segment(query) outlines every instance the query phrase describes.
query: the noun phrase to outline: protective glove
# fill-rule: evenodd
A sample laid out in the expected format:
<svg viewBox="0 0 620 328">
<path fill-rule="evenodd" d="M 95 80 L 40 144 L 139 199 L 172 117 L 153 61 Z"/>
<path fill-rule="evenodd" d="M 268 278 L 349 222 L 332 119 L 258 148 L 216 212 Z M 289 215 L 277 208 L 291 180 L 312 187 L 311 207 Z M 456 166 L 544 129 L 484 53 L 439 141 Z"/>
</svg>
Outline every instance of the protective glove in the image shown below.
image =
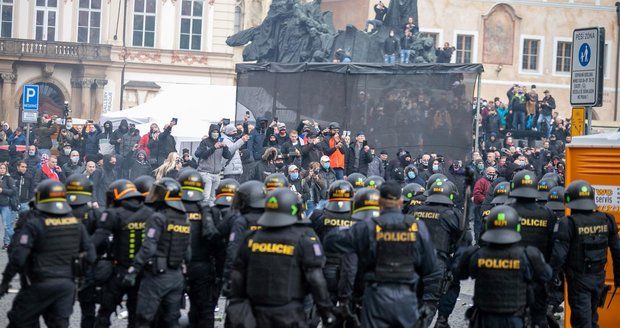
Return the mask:
<svg viewBox="0 0 620 328">
<path fill-rule="evenodd" d="M 137 271 L 133 266 L 129 267 L 125 275 L 124 275 L 122 283 L 123 287 L 134 287 L 136 283 L 137 275 Z"/>
<path fill-rule="evenodd" d="M 8 283 L 10 282 L 1 281 L 3 282 L 0 285 L 0 298 L 1 298 L 8 293 L 8 291 L 11 287 L 12 286 Z"/>
</svg>

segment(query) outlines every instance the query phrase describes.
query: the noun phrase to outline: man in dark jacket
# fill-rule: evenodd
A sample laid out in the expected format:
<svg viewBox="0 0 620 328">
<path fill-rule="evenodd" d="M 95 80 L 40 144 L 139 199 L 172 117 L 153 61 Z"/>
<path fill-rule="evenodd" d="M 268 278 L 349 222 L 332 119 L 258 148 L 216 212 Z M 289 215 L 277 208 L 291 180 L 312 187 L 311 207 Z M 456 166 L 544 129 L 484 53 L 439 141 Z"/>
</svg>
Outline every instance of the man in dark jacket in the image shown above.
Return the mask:
<svg viewBox="0 0 620 328">
<path fill-rule="evenodd" d="M 36 173 L 40 168 L 40 161 L 41 163 L 40 155 L 36 146 L 34 145 L 29 145 L 27 151 L 24 156 L 24 160 L 28 167 L 28 171 L 31 176 L 34 176 L 35 171 Z"/>
<path fill-rule="evenodd" d="M 116 168 L 116 157 L 113 155 L 104 155 L 102 168 L 98 169 L 92 173 L 93 189 L 93 196 L 97 204 L 102 207 L 106 204 L 106 192 L 110 184 L 118 179 Z"/>
<path fill-rule="evenodd" d="M 405 34 L 401 39 L 400 43 L 401 47 L 400 54 L 400 62 L 404 64 L 408 64 L 409 63 L 409 59 L 412 47 L 415 40 L 410 29 L 406 29 Z"/>
<path fill-rule="evenodd" d="M 152 169 L 150 165 L 145 151 L 137 149 L 139 145 L 135 145 L 134 151 L 130 151 L 127 155 L 127 159 L 125 162 L 125 171 L 129 180 L 133 182 L 137 178 L 144 175 L 151 176 L 152 174 Z"/>
<path fill-rule="evenodd" d="M 322 155 L 322 151 L 319 145 L 320 141 L 319 135 L 315 132 L 309 132 L 307 144 L 302 147 L 302 167 L 307 168 L 311 162 L 319 162 Z"/>
<path fill-rule="evenodd" d="M 34 194 L 34 190 L 35 186 L 33 182 L 32 174 L 29 173 L 27 164 L 23 161 L 18 161 L 16 165 L 17 171 L 14 177 L 15 185 L 15 190 L 18 194 L 19 198 L 19 206 L 18 210 L 20 213 L 28 210 L 29 208 L 28 202 L 30 201 Z"/>
<path fill-rule="evenodd" d="M 526 126 L 526 102 L 525 95 L 523 90 L 519 88 L 516 93 L 513 97 L 510 102 L 510 107 L 512 111 L 512 130 L 525 130 Z"/>
<path fill-rule="evenodd" d="M 94 156 L 99 153 L 99 141 L 102 136 L 101 126 L 89 122 L 84 125 L 82 130 L 83 146 L 84 148 L 82 152 L 83 156 Z M 111 122 L 107 121 L 104 125 L 109 124 L 111 130 Z"/>
<path fill-rule="evenodd" d="M 389 64 L 394 64 L 396 59 L 396 54 L 400 52 L 400 43 L 398 39 L 395 35 L 394 30 L 391 30 L 389 36 L 384 43 L 384 63 Z"/>
<path fill-rule="evenodd" d="M 155 168 L 159 167 L 166 159 L 169 154 L 176 151 L 176 142 L 174 138 L 171 134 L 172 127 L 177 124 L 175 121 L 171 121 L 170 123 L 164 126 L 164 131 L 160 133 L 155 135 L 153 140 L 149 142 L 148 147 L 150 150 L 150 155 L 152 167 Z"/>
<path fill-rule="evenodd" d="M 370 151 L 370 147 L 366 143 L 365 136 L 362 132 L 358 132 L 354 142 L 351 143 L 349 147 L 348 156 L 346 156 L 346 174 L 349 175 L 353 173 L 360 173 L 364 175 L 368 175 L 368 165 L 373 161 L 373 157 Z"/>
<path fill-rule="evenodd" d="M 483 126 L 485 133 L 487 137 L 492 133 L 494 133 L 498 135 L 500 131 L 500 118 L 497 114 L 496 110 L 494 108 L 489 111 L 489 115 L 486 116 L 483 121 Z"/>
<path fill-rule="evenodd" d="M 551 131 L 552 117 L 552 113 L 556 106 L 555 100 L 550 94 L 549 90 L 545 90 L 543 99 L 540 103 L 540 111 L 537 122 L 537 130 L 543 134 L 544 132 L 543 137 L 549 138 Z M 546 130 L 542 130 L 542 123 L 546 124 Z"/>
<path fill-rule="evenodd" d="M 450 46 L 450 45 L 447 41 L 444 45 L 443 50 L 442 48 L 438 48 L 435 52 L 437 58 L 436 61 L 438 63 L 450 63 L 452 56 L 452 55 L 455 50 L 455 48 Z"/>
<path fill-rule="evenodd" d="M 123 145 L 122 146 L 123 136 L 125 135 L 129 132 L 129 128 L 128 123 L 126 119 L 122 119 L 119 126 L 112 134 L 110 142 L 115 148 L 115 153 L 122 156 L 123 155 L 121 149 Z"/>
<path fill-rule="evenodd" d="M 247 149 L 254 161 L 260 161 L 263 154 L 263 148 L 265 141 L 266 134 L 268 129 L 268 120 L 264 117 L 257 117 L 257 123 L 255 129 L 250 132 L 250 138 L 247 143 Z"/>
</svg>

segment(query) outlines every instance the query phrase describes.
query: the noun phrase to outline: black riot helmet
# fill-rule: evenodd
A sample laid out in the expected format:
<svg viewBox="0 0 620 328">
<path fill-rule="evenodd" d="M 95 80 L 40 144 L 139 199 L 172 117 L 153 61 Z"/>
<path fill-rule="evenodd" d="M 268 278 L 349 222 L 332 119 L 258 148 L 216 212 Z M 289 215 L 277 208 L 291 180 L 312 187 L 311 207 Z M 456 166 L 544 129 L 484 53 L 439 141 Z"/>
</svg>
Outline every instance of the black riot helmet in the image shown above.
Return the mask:
<svg viewBox="0 0 620 328">
<path fill-rule="evenodd" d="M 366 178 L 363 174 L 359 173 L 352 173 L 347 177 L 347 181 L 353 186 L 355 190 L 357 190 L 365 187 L 364 182 Z"/>
<path fill-rule="evenodd" d="M 152 176 L 146 175 L 142 175 L 134 180 L 134 184 L 139 192 L 145 197 L 147 196 L 155 180 Z"/>
<path fill-rule="evenodd" d="M 230 206 L 232 205 L 232 201 L 236 191 L 239 187 L 239 183 L 233 179 L 223 179 L 220 183 L 216 189 L 215 194 L 215 205 Z"/>
<path fill-rule="evenodd" d="M 75 206 L 82 205 L 86 204 L 92 200 L 93 188 L 93 184 L 85 175 L 81 174 L 73 174 L 68 177 L 65 184 L 67 195 L 67 200 L 70 206 Z"/>
<path fill-rule="evenodd" d="M 368 188 L 377 189 L 377 191 L 380 187 L 385 181 L 385 179 L 379 176 L 369 176 L 371 177 L 367 177 L 364 181 L 364 186 Z"/>
<path fill-rule="evenodd" d="M 264 208 L 264 203 L 266 195 L 266 190 L 264 184 L 256 180 L 252 180 L 242 183 L 237 190 L 233 198 L 232 207 L 244 213 L 251 208 L 260 209 Z"/>
<path fill-rule="evenodd" d="M 424 193 L 426 189 L 422 186 L 416 183 L 410 183 L 405 186 L 402 191 L 403 197 L 405 201 L 406 202 L 410 202 L 414 197 Z"/>
<path fill-rule="evenodd" d="M 430 186 L 430 188 L 428 191 L 428 196 L 426 199 L 426 203 L 432 203 L 450 205 L 454 205 L 453 201 L 455 197 L 455 194 L 453 184 L 449 183 L 445 181 L 438 180 Z"/>
<path fill-rule="evenodd" d="M 277 188 L 284 188 L 289 187 L 289 183 L 287 178 L 286 177 L 283 173 L 274 173 L 268 176 L 267 176 L 264 182 L 265 187 L 267 191 L 268 192 L 273 190 Z"/>
<path fill-rule="evenodd" d="M 351 211 L 351 200 L 354 194 L 354 190 L 351 184 L 347 181 L 341 180 L 337 180 L 332 183 L 329 187 L 328 194 L 328 202 L 325 207 L 325 209 L 332 212 L 341 213 L 345 213 Z"/>
<path fill-rule="evenodd" d="M 515 209 L 506 205 L 499 205 L 501 206 L 494 207 L 486 218 L 485 231 L 480 238 L 487 243 L 500 244 L 513 244 L 521 240 L 520 230 L 521 230 L 519 215 Z"/>
<path fill-rule="evenodd" d="M 538 182 L 537 189 L 539 193 L 538 201 L 547 201 L 548 195 L 550 190 L 558 185 L 556 181 L 554 179 L 550 178 L 543 178 Z"/>
<path fill-rule="evenodd" d="M 380 193 L 377 189 L 365 188 L 357 190 L 353 198 L 352 213 L 351 217 L 356 220 L 362 220 L 377 217 L 380 215 L 380 208 L 379 203 Z"/>
<path fill-rule="evenodd" d="M 493 190 L 493 194 L 494 198 L 491 200 L 491 204 L 494 205 L 499 205 L 503 204 L 507 201 L 510 190 L 510 183 L 505 181 L 505 182 L 498 183 L 494 188 Z"/>
<path fill-rule="evenodd" d="M 108 201 L 108 206 L 115 202 L 118 202 L 125 199 L 134 198 L 142 198 L 144 197 L 137 189 L 135 185 L 131 181 L 124 179 L 120 179 L 111 183 L 106 193 L 106 197 Z"/>
<path fill-rule="evenodd" d="M 196 169 L 190 168 L 184 168 L 180 173 L 178 177 L 178 181 L 181 186 L 182 194 L 182 201 L 199 202 L 204 199 L 204 191 L 205 183 L 202 177 Z"/>
<path fill-rule="evenodd" d="M 257 223 L 262 226 L 267 227 L 280 227 L 289 226 L 296 223 L 301 219 L 302 207 L 300 199 L 295 192 L 287 188 L 277 188 L 267 194 L 264 206 L 265 207 L 265 211 L 259 219 Z"/>
<path fill-rule="evenodd" d="M 518 198 L 522 198 L 537 199 L 539 194 L 537 187 L 537 182 L 536 177 L 534 173 L 528 170 L 523 170 L 516 173 L 513 178 L 511 185 L 510 197 Z"/>
<path fill-rule="evenodd" d="M 569 184 L 565 191 L 564 198 L 566 207 L 571 209 L 578 210 L 594 210 L 598 207 L 594 201 L 594 190 L 591 185 L 587 182 L 583 180 L 575 180 Z"/>
<path fill-rule="evenodd" d="M 37 210 L 50 214 L 61 215 L 67 214 L 71 212 L 71 208 L 67 202 L 67 195 L 65 187 L 61 182 L 49 179 L 41 182 L 35 189 L 35 194 L 34 205 Z"/>
<path fill-rule="evenodd" d="M 168 206 L 177 210 L 184 212 L 186 211 L 184 206 L 182 202 L 182 194 L 181 185 L 175 180 L 171 178 L 165 177 L 155 181 L 147 197 L 146 198 L 145 203 L 157 203 L 164 202 Z"/>
<path fill-rule="evenodd" d="M 564 202 L 564 194 L 565 196 L 564 188 L 560 186 L 556 186 L 550 190 L 548 196 L 546 206 L 552 210 L 557 211 L 562 211 L 565 209 Z"/>
<path fill-rule="evenodd" d="M 433 174 L 427 179 L 426 184 L 426 190 L 430 190 L 432 184 L 439 180 L 444 182 L 447 181 L 448 181 L 448 179 L 444 174 L 440 173 L 437 173 Z"/>
<path fill-rule="evenodd" d="M 541 179 L 541 180 L 546 179 L 550 179 L 554 180 L 557 186 L 560 186 L 562 183 L 560 176 L 557 173 L 553 172 L 547 172 L 549 173 L 545 173 Z"/>
</svg>

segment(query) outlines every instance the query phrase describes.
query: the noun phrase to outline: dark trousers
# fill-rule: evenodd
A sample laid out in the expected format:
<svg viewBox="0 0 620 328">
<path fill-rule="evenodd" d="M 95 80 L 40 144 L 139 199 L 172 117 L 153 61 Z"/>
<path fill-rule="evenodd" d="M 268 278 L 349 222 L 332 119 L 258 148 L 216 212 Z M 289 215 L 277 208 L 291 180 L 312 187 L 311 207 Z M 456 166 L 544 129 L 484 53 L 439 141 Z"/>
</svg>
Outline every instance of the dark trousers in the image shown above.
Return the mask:
<svg viewBox="0 0 620 328">
<path fill-rule="evenodd" d="M 295 301 L 283 306 L 253 306 L 252 308 L 256 321 L 257 327 L 264 328 L 304 328 L 308 327 L 303 303 Z"/>
<path fill-rule="evenodd" d="M 419 318 L 417 296 L 413 287 L 405 284 L 379 283 L 373 283 L 366 287 L 363 298 L 362 323 L 362 327 L 413 327 Z"/>
<path fill-rule="evenodd" d="M 69 327 L 69 319 L 73 311 L 73 305 L 75 294 L 75 283 L 69 279 L 48 279 L 41 282 L 34 283 L 30 286 L 23 286 L 15 298 L 11 309 L 8 313 L 9 327 L 39 327 L 39 316 L 43 316 L 46 326 L 58 328 Z"/>
<path fill-rule="evenodd" d="M 598 318 L 597 307 L 604 286 L 605 278 L 604 272 L 599 273 L 592 273 L 588 274 L 582 273 L 566 273 L 568 288 L 568 302 L 571 308 L 571 315 L 570 319 L 571 327 L 576 328 L 583 328 L 598 327 Z"/>
<path fill-rule="evenodd" d="M 517 111 L 513 111 L 512 120 L 512 129 L 515 130 L 525 130 L 526 128 L 526 114 L 525 112 Z"/>
<path fill-rule="evenodd" d="M 473 217 L 474 227 L 474 237 L 477 244 L 480 240 L 480 238 L 482 231 L 482 223 L 481 206 L 476 204 L 472 204 L 471 209 L 471 216 Z"/>
<path fill-rule="evenodd" d="M 188 268 L 188 294 L 190 302 L 189 320 L 192 327 L 214 327 L 214 311 L 217 304 L 217 300 L 219 293 L 218 287 L 216 283 L 215 270 L 214 266 L 209 262 L 191 262 Z"/>
<path fill-rule="evenodd" d="M 460 282 L 458 279 L 451 281 L 450 285 L 445 294 L 441 295 L 438 305 L 438 315 L 443 316 L 447 318 L 453 311 L 455 307 L 458 297 L 460 293 Z"/>
<path fill-rule="evenodd" d="M 117 265 L 114 269 L 113 274 L 107 284 L 103 286 L 102 290 L 101 305 L 99 309 L 95 326 L 99 328 L 102 327 L 109 327 L 111 324 L 110 319 L 110 315 L 115 312 L 117 307 L 122 301 L 124 295 L 127 295 L 127 300 L 126 305 L 128 313 L 128 327 L 135 327 L 136 323 L 136 309 L 139 280 L 136 282 L 136 286 L 132 287 L 123 287 L 122 282 L 126 272 L 126 268 Z"/>
<path fill-rule="evenodd" d="M 534 304 L 530 307 L 530 311 L 533 325 L 538 325 L 538 328 L 548 328 L 548 323 L 546 315 L 547 311 L 548 301 L 548 294 L 545 286 L 536 283 L 532 285 L 534 294 Z"/>
<path fill-rule="evenodd" d="M 96 319 L 96 288 L 94 284 L 85 287 L 78 292 L 78 300 L 80 304 L 81 314 L 81 328 L 90 328 L 94 327 Z"/>
<path fill-rule="evenodd" d="M 180 311 L 184 289 L 184 280 L 183 275 L 180 269 L 172 269 L 168 268 L 164 273 L 158 274 L 153 274 L 146 271 L 141 281 L 138 293 L 138 301 L 136 311 L 137 323 L 137 327 L 149 327 L 158 314 L 158 324 L 167 327 L 179 327 L 178 319 L 180 318 Z"/>
<path fill-rule="evenodd" d="M 470 328 L 524 328 L 524 321 L 523 317 L 511 315 L 498 314 L 484 313 L 480 313 L 477 321 L 471 324 L 470 323 Z"/>
</svg>

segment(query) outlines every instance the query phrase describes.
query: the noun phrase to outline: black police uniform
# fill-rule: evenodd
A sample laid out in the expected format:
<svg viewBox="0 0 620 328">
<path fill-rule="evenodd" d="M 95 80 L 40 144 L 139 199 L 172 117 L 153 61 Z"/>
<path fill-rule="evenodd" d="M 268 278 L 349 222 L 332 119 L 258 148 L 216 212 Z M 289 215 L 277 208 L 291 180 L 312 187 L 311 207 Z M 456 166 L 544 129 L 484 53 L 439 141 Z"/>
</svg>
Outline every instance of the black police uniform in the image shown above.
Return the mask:
<svg viewBox="0 0 620 328">
<path fill-rule="evenodd" d="M 418 207 L 424 204 L 426 200 L 425 189 L 424 187 L 416 183 L 410 183 L 403 188 L 403 200 L 404 198 L 403 214 L 412 214 L 416 209 Z"/>
<path fill-rule="evenodd" d="M 12 279 L 19 273 L 20 275 L 20 282 L 21 286 L 28 286 L 28 280 L 25 273 L 27 270 L 26 265 L 20 269 L 13 263 L 10 260 L 6 265 L 3 274 L 2 281 L 0 285 L 0 297 L 4 296 L 9 290 Z M 12 235 L 11 241 L 7 250 L 9 257 L 14 248 L 19 242 L 20 231 L 30 219 L 36 219 L 43 214 L 38 212 L 34 206 L 34 202 L 30 201 L 30 210 L 19 213 L 18 217 L 15 223 L 13 237 Z"/>
<path fill-rule="evenodd" d="M 39 316 L 42 315 L 46 324 L 51 327 L 69 327 L 69 316 L 73 311 L 73 304 L 76 288 L 75 277 L 76 279 L 75 265 L 81 255 L 87 263 L 94 263 L 96 254 L 85 227 L 70 212 L 70 208 L 66 202 L 66 195 L 64 185 L 57 181 L 47 180 L 38 185 L 35 195 L 35 206 L 38 210 L 37 216 L 28 220 L 20 231 L 17 245 L 11 252 L 9 261 L 20 270 L 28 263 L 26 273 L 28 285 L 24 285 L 14 300 L 12 308 L 8 313 L 9 327 L 36 327 L 39 323 Z"/>
<path fill-rule="evenodd" d="M 138 287 L 123 285 L 123 280 L 127 270 L 133 263 L 137 253 L 141 247 L 144 236 L 145 221 L 153 213 L 151 208 L 143 205 L 143 197 L 132 183 L 127 180 L 119 180 L 110 185 L 109 197 L 114 198 L 114 194 L 121 195 L 103 213 L 99 221 L 99 227 L 92 237 L 95 247 L 99 250 L 102 245 L 106 245 L 112 236 L 112 244 L 108 247 L 113 266 L 112 275 L 102 289 L 101 304 L 97 316 L 96 327 L 110 327 L 110 315 L 116 311 L 117 306 L 121 303 L 123 296 L 127 294 L 128 327 L 134 327 L 136 323 L 135 314 L 136 310 Z"/>
<path fill-rule="evenodd" d="M 419 279 L 432 275 L 438 278 L 431 284 L 425 285 L 423 299 L 437 299 L 439 292 L 440 274 L 434 248 L 425 224 L 416 220 L 413 216 L 404 216 L 399 208 L 384 208 L 379 217 L 358 222 L 349 229 L 330 233 L 325 237 L 324 244 L 326 252 L 350 253 L 354 252 L 358 255 L 360 263 L 364 263 L 365 267 L 360 269 L 366 273 L 366 286 L 363 299 L 362 327 L 413 327 L 419 316 L 416 289 Z M 386 183 L 381 188 L 381 197 L 400 198 L 400 187 L 391 183 Z"/>
<path fill-rule="evenodd" d="M 563 270 L 560 269 L 560 271 L 556 272 L 553 280 L 549 287 L 549 303 L 551 312 L 563 312 L 561 305 L 564 301 L 564 282 L 565 278 Z M 567 220 L 563 217 L 565 216 L 564 195 L 564 188 L 560 186 L 555 186 L 549 192 L 545 206 L 551 210 L 552 210 L 558 220 L 558 223 L 563 220 Z"/>
<path fill-rule="evenodd" d="M 470 321 L 470 327 L 476 328 L 491 327 L 504 327 L 519 328 L 524 327 L 526 308 L 528 304 L 528 286 L 535 281 L 542 285 L 551 279 L 551 269 L 545 262 L 542 254 L 537 248 L 518 244 L 520 238 L 518 213 L 509 207 L 502 205 L 492 209 L 487 221 L 488 229 L 482 234 L 481 238 L 486 244 L 481 247 L 472 247 L 460 250 L 457 263 L 455 267 L 455 277 L 462 280 L 470 278 L 475 279 L 474 292 L 474 308 L 468 311 L 467 315 Z"/>
<path fill-rule="evenodd" d="M 482 222 L 481 233 L 485 231 L 486 222 L 486 218 L 489 214 L 492 208 L 500 205 L 504 205 L 508 199 L 508 195 L 510 190 L 510 183 L 505 181 L 495 183 L 499 178 L 494 181 L 494 186 L 492 190 L 490 190 L 480 207 L 481 211 Z M 477 243 L 482 243 L 479 239 Z"/>
<path fill-rule="evenodd" d="M 564 219 L 560 220 L 558 236 L 554 246 L 551 264 L 556 274 L 563 266 L 568 286 L 568 302 L 571 308 L 570 325 L 575 328 L 598 327 L 598 320 L 597 307 L 600 301 L 604 299 L 603 290 L 605 283 L 605 266 L 607 262 L 607 249 L 611 252 L 613 262 L 614 284 L 617 289 L 620 285 L 620 243 L 616 221 L 612 215 L 596 211 L 596 205 L 594 201 L 594 190 L 584 181 L 578 180 L 571 183 L 565 192 L 566 206 L 571 209 L 571 214 Z"/>
<path fill-rule="evenodd" d="M 536 203 L 538 196 L 536 177 L 531 171 L 524 170 L 516 173 L 511 184 L 510 197 L 515 198 L 515 202 L 508 205 L 515 209 L 521 219 L 521 246 L 532 246 L 538 248 L 545 257 L 545 261 L 549 261 L 554 241 L 557 219 L 553 212 L 547 208 Z M 532 284 L 532 291 L 535 299 L 530 308 L 533 322 L 542 328 L 547 327 L 547 319 L 546 315 L 547 311 L 548 294 L 545 286 L 540 284 Z"/>
<path fill-rule="evenodd" d="M 158 314 L 158 324 L 162 324 L 166 327 L 178 327 L 184 289 L 184 278 L 182 270 L 182 264 L 189 262 L 190 248 L 190 224 L 181 199 L 181 187 L 177 181 L 170 178 L 163 178 L 155 182 L 145 202 L 153 205 L 154 211 L 146 221 L 145 236 L 142 246 L 136 255 L 133 265 L 128 269 L 123 283 L 130 284 L 135 283 L 135 276 L 142 271 L 143 276 L 140 282 L 136 312 L 137 322 L 136 327 L 149 327 Z"/>
<path fill-rule="evenodd" d="M 321 268 L 325 262 L 323 250 L 317 236 L 309 226 L 297 223 L 302 209 L 296 194 L 288 189 L 279 188 L 269 193 L 265 213 L 259 221 L 263 229 L 252 231 L 244 238 L 235 261 L 231 278 L 231 302 L 226 312 L 235 327 L 244 326 L 239 321 L 248 320 L 252 313 L 257 327 L 307 327 L 303 302 L 306 295 L 312 293 L 315 302 L 324 319 L 324 326 L 329 324 L 333 318 L 329 296 Z M 243 307 L 249 305 L 243 301 L 248 299 L 251 310 L 242 311 Z"/>
</svg>

